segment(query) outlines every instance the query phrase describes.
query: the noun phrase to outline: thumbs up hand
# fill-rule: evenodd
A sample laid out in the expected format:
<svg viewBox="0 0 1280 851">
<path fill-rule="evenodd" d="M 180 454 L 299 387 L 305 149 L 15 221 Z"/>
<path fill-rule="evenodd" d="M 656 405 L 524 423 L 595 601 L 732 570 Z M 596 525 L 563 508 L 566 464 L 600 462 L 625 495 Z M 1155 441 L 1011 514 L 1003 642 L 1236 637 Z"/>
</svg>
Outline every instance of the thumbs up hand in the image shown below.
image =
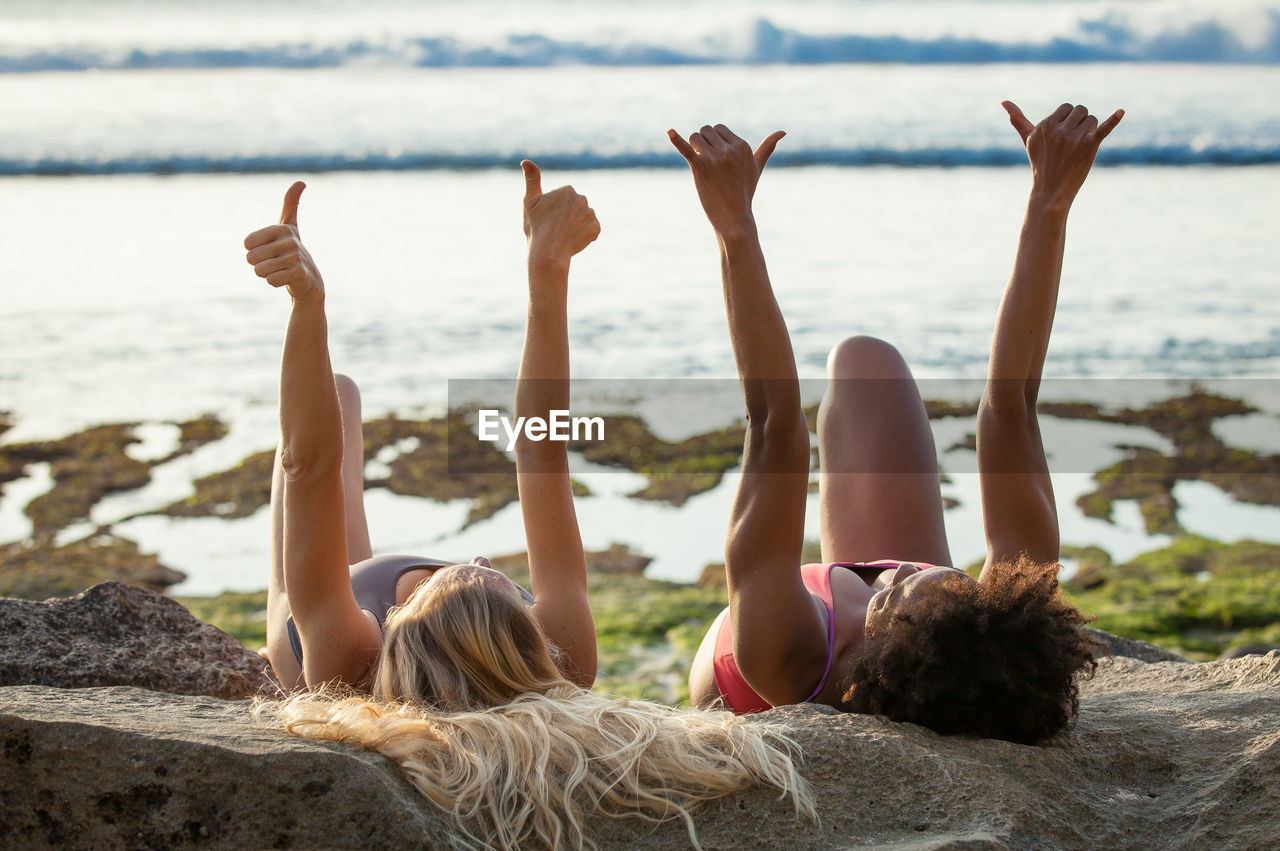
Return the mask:
<svg viewBox="0 0 1280 851">
<path fill-rule="evenodd" d="M 273 287 L 285 286 L 296 303 L 316 297 L 323 298 L 324 290 L 322 278 L 314 261 L 300 240 L 297 216 L 299 203 L 305 184 L 299 180 L 286 191 L 279 223 L 254 231 L 244 241 L 247 262 L 253 266 L 255 274 L 264 279 Z"/>
<path fill-rule="evenodd" d="M 526 185 L 524 201 L 524 231 L 528 239 L 530 261 L 549 262 L 567 267 L 571 257 L 584 249 L 599 236 L 600 226 L 594 211 L 588 204 L 587 199 L 566 185 L 543 194 L 540 170 L 533 162 L 526 160 L 521 163 Z"/>
</svg>

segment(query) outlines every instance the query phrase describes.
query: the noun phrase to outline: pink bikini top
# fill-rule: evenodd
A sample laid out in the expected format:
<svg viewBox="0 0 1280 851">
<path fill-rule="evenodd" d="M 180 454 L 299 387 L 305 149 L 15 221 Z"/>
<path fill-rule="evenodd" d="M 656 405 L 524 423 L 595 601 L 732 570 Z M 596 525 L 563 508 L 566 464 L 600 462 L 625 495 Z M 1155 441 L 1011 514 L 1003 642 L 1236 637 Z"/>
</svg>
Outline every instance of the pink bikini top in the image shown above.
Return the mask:
<svg viewBox="0 0 1280 851">
<path fill-rule="evenodd" d="M 737 715 L 766 711 L 773 707 L 750 686 L 740 672 L 733 654 L 732 614 L 728 612 L 720 622 L 715 640 L 713 660 L 713 672 L 716 685 L 727 707 Z M 831 587 L 831 572 L 835 567 L 877 569 L 882 570 L 895 569 L 904 562 L 894 560 L 878 560 L 873 562 L 857 563 L 806 564 L 801 567 L 801 575 L 806 589 L 822 601 L 827 611 L 828 652 L 826 668 L 819 682 L 804 702 L 812 702 L 828 682 L 833 662 L 835 629 L 833 597 Z M 936 566 L 910 561 L 923 569 L 928 569 Z"/>
</svg>

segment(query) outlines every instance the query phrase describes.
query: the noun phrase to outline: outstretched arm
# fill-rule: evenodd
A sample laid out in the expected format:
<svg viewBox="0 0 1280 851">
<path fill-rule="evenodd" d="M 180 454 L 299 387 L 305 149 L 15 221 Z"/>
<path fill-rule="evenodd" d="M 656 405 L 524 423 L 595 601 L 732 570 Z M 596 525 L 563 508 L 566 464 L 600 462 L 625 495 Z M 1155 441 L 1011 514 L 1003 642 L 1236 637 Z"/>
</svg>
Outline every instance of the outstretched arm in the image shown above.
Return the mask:
<svg viewBox="0 0 1280 851">
<path fill-rule="evenodd" d="M 248 260 L 256 273 L 274 287 L 286 287 L 293 301 L 282 357 L 280 394 L 281 464 L 284 473 L 283 564 L 288 602 L 302 641 L 306 684 L 313 687 L 335 679 L 350 683 L 360 682 L 376 659 L 380 643 L 377 630 L 356 605 L 349 583 L 342 474 L 343 440 L 338 399 L 328 351 L 324 285 L 317 266 L 300 240 L 296 210 L 305 185 L 298 181 L 287 191 L 279 223 L 254 232 L 244 240 Z"/>
<path fill-rule="evenodd" d="M 771 286 L 752 210 L 752 200 L 761 172 L 783 133 L 768 136 L 756 151 L 722 125 L 704 127 L 686 140 L 669 130 L 670 140 L 689 163 L 701 203 L 717 235 L 730 336 L 748 413 L 740 484 L 734 500 L 726 544 L 726 567 L 736 662 L 755 691 L 775 705 L 801 701 L 820 675 L 827 657 L 825 617 L 803 585 L 799 569 L 809 474 L 809 434 L 802 410 L 795 362 L 787 329 Z"/>
<path fill-rule="evenodd" d="M 565 442 L 530 440 L 523 429 L 516 443 L 517 479 L 529 557 L 534 613 L 546 634 L 564 652 L 564 675 L 586 688 L 594 681 L 597 665 L 596 636 L 588 599 L 585 558 L 572 495 Z M 542 194 L 540 169 L 530 161 L 521 163 L 525 174 L 524 227 L 528 242 L 529 304 L 525 340 L 515 401 L 517 417 L 550 419 L 552 411 L 569 410 L 569 352 L 567 322 L 567 293 L 570 259 L 598 237 L 600 226 L 586 199 L 567 186 Z"/>
<path fill-rule="evenodd" d="M 1037 562 L 1054 564 L 1059 558 L 1059 529 L 1052 488 L 1038 425 L 1036 407 L 1044 360 L 1055 312 L 1065 244 L 1065 228 L 1070 207 L 1089 172 L 1101 143 L 1124 116 L 1121 109 L 1101 123 L 1083 107 L 1064 104 L 1038 125 L 1032 125 L 1017 106 L 1006 101 L 1005 108 L 1024 143 L 1032 169 L 1032 185 L 1013 270 L 997 314 L 986 388 L 978 412 L 977 448 L 988 556 L 986 566 L 1024 554 Z"/>
</svg>

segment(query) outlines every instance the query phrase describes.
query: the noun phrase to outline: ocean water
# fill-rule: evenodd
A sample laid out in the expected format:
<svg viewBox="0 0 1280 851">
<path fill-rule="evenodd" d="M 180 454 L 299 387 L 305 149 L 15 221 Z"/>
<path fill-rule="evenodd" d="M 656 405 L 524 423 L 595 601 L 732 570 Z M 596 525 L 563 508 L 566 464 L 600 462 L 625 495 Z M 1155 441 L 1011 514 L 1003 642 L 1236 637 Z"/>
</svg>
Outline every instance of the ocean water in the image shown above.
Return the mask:
<svg viewBox="0 0 1280 851">
<path fill-rule="evenodd" d="M 1126 112 L 1075 208 L 1047 375 L 1093 380 L 1099 397 L 1114 395 L 1111 379 L 1143 379 L 1174 392 L 1192 380 L 1280 377 L 1280 223 L 1280 1 L 1219 3 L 1154 0 L 817 0 L 810 2 L 392 2 L 9 2 L 0 10 L 0 406 L 16 423 L 4 442 L 56 436 L 103 421 L 161 424 L 212 411 L 233 425 L 229 438 L 167 471 L 153 488 L 100 508 L 99 523 L 182 494 L 193 476 L 223 469 L 274 442 L 276 375 L 287 305 L 243 264 L 243 234 L 275 220 L 285 186 L 306 178 L 300 229 L 327 277 L 334 363 L 362 383 L 366 413 L 434 414 L 446 404 L 449 378 L 510 378 L 517 366 L 524 319 L 519 159 L 541 162 L 546 186 L 569 182 L 589 197 L 603 224 L 602 238 L 574 263 L 570 315 L 575 375 L 585 378 L 732 378 L 713 240 L 666 131 L 722 121 L 753 141 L 779 127 L 788 131 L 757 193 L 757 219 L 803 377 L 819 378 L 828 348 L 848 333 L 874 333 L 897 343 L 922 379 L 981 378 L 996 304 L 1010 267 L 1028 179 L 1024 156 L 998 102 L 1009 97 L 1039 116 L 1066 100 Z M 599 497 L 581 501 L 590 546 L 621 539 L 656 557 L 654 574 L 687 579 L 718 556 L 730 485 L 679 511 L 626 499 L 627 477 L 604 473 Z M 142 520 L 118 528 L 193 576 L 192 588 L 259 587 L 265 520 L 247 520 L 242 542 L 228 522 Z M 372 497 L 375 548 L 431 547 L 496 552 L 523 547 L 513 517 L 460 530 L 463 508 Z M 1087 524 L 1064 513 L 1064 540 L 1135 551 L 1159 541 Z M 37 469 L 0 499 L 0 539 L 22 538 L 21 505 L 46 486 Z M 954 540 L 974 541 L 977 520 L 962 507 L 949 515 Z M 1275 434 L 1277 405 L 1265 401 L 1256 431 Z M 1058 504 L 1069 507 L 1088 478 L 1063 485 Z M 1227 509 L 1191 489 L 1210 520 Z"/>
</svg>

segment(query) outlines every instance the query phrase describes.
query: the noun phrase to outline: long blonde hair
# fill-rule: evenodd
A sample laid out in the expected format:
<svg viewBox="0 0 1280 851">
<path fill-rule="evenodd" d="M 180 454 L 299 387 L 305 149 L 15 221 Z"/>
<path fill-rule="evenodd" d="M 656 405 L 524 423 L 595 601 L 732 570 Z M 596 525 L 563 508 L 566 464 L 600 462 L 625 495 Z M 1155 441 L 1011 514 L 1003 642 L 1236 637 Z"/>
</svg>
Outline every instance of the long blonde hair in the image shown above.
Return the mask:
<svg viewBox="0 0 1280 851">
<path fill-rule="evenodd" d="M 699 804 L 763 782 L 792 797 L 797 815 L 816 816 L 809 788 L 798 770 L 799 751 L 784 725 L 740 718 L 730 713 L 684 710 L 645 701 L 606 698 L 569 683 L 556 667 L 552 648 L 513 586 L 482 571 L 451 570 L 424 584 L 404 607 L 389 614 L 372 699 L 329 692 L 299 694 L 284 701 L 260 702 L 255 712 L 277 717 L 291 735 L 357 744 L 396 760 L 421 793 L 452 816 L 458 831 L 453 842 L 460 847 L 580 847 L 591 844 L 583 832 L 583 818 L 594 812 L 660 821 L 679 817 L 698 846 L 691 810 Z"/>
</svg>

